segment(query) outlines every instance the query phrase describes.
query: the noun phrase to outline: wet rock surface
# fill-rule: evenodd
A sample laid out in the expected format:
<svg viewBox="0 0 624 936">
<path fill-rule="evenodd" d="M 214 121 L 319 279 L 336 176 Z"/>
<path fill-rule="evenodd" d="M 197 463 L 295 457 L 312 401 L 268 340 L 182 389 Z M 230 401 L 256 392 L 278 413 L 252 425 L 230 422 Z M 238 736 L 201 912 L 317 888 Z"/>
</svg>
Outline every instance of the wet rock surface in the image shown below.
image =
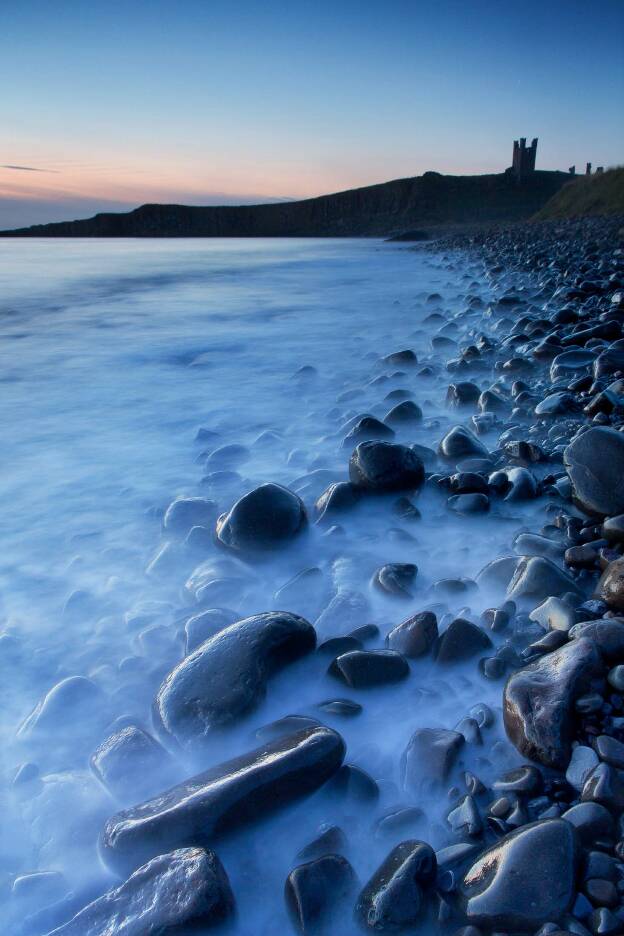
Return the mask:
<svg viewBox="0 0 624 936">
<path fill-rule="evenodd" d="M 106 862 L 116 869 L 129 870 L 166 848 L 182 844 L 207 845 L 239 826 L 259 818 L 317 789 L 339 769 L 345 753 L 344 743 L 337 733 L 324 727 L 303 730 L 269 743 L 249 753 L 196 776 L 144 803 L 114 815 L 105 823 L 100 842 L 101 852 Z"/>
<path fill-rule="evenodd" d="M 365 886 L 356 903 L 356 914 L 366 929 L 373 931 L 390 932 L 404 929 L 415 925 L 421 916 L 427 892 L 435 878 L 437 865 L 436 856 L 431 846 L 424 842 L 409 840 L 400 843 L 393 849 Z"/>
<path fill-rule="evenodd" d="M 577 873 L 580 860 L 580 848 L 574 827 L 562 820 L 554 819 L 530 824 L 506 836 L 479 857 L 463 878 L 461 889 L 464 910 L 469 922 L 488 929 L 533 931 L 543 922 L 558 919 L 571 908 L 575 897 Z"/>
<path fill-rule="evenodd" d="M 220 543 L 232 550 L 242 552 L 262 551 L 286 544 L 304 531 L 307 525 L 307 516 L 304 504 L 297 495 L 278 484 L 267 483 L 243 496 L 227 513 L 222 515 L 217 522 L 216 534 Z"/>
<path fill-rule="evenodd" d="M 302 618 L 289 613 L 269 612 L 239 621 L 219 632 L 182 661 L 167 677 L 158 691 L 153 710 L 155 724 L 162 737 L 175 741 L 182 746 L 202 741 L 211 732 L 246 714 L 256 706 L 265 694 L 269 678 L 278 670 L 315 649 L 316 637 L 313 627 Z"/>
<path fill-rule="evenodd" d="M 233 914 L 234 899 L 226 873 L 214 852 L 201 848 L 184 848 L 154 858 L 134 872 L 122 885 L 99 898 L 79 912 L 73 919 L 53 931 L 54 936 L 108 936 L 112 933 L 123 933 L 129 936 L 153 936 L 181 931 L 185 927 L 212 927 L 221 923 Z"/>
</svg>

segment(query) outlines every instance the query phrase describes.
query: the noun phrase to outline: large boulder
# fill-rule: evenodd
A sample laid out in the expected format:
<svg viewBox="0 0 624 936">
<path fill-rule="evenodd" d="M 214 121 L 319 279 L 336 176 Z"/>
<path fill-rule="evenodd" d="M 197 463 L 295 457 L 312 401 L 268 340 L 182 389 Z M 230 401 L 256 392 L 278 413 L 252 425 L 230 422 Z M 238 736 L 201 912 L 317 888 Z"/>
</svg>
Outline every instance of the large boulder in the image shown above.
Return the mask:
<svg viewBox="0 0 624 936">
<path fill-rule="evenodd" d="M 320 726 L 308 728 L 265 744 L 257 749 L 197 775 L 146 802 L 117 813 L 106 822 L 100 840 L 102 857 L 114 870 L 128 871 L 165 850 L 185 846 L 206 846 L 245 822 L 260 818 L 289 803 L 311 793 L 336 773 L 343 761 L 346 745 L 334 730 Z"/>
<path fill-rule="evenodd" d="M 276 483 L 265 483 L 240 498 L 229 511 L 219 517 L 216 527 L 217 538 L 221 544 L 237 552 L 251 552 L 271 550 L 289 543 L 307 528 L 307 517 L 305 507 L 298 495 Z"/>
<path fill-rule="evenodd" d="M 400 444 L 376 441 L 370 441 L 359 444 L 352 454 L 349 465 L 349 473 L 351 481 L 357 488 L 373 493 L 381 493 L 419 489 L 424 481 L 424 466 L 420 458 L 412 449 Z"/>
<path fill-rule="evenodd" d="M 206 927 L 220 923 L 233 913 L 234 899 L 226 873 L 217 856 L 211 851 L 198 847 L 190 847 L 158 855 L 133 873 L 124 883 L 90 903 L 68 922 L 55 929 L 49 936 L 109 936 L 114 933 L 130 936 L 154 936 L 181 931 L 185 927 Z"/>
<path fill-rule="evenodd" d="M 574 439 L 564 451 L 564 462 L 572 487 L 573 498 L 577 505 L 590 514 L 600 516 L 614 516 L 624 512 L 624 434 L 606 427 L 592 427 Z"/>
<path fill-rule="evenodd" d="M 548 819 L 526 825 L 507 835 L 480 855 L 465 875 L 461 885 L 461 900 L 464 912 L 470 924 L 493 931 L 535 931 L 546 921 L 557 920 L 571 908 L 576 895 L 576 883 L 581 853 L 580 845 L 576 831 L 572 824 L 560 819 Z"/>
<path fill-rule="evenodd" d="M 429 844 L 417 840 L 408 840 L 400 843 L 392 850 L 364 887 L 357 901 L 355 914 L 363 926 L 374 931 L 395 931 L 414 927 L 422 913 L 427 891 L 435 880 L 437 865 L 436 855 Z"/>
<path fill-rule="evenodd" d="M 315 649 L 316 639 L 314 628 L 303 618 L 287 612 L 267 612 L 244 619 L 225 628 L 199 646 L 196 650 L 179 663 L 166 678 L 157 693 L 153 707 L 154 725 L 163 740 L 176 742 L 182 746 L 191 746 L 203 740 L 215 729 L 221 728 L 250 712 L 264 698 L 270 677 L 286 665 Z"/>
<path fill-rule="evenodd" d="M 590 640 L 582 636 L 510 675 L 504 690 L 504 723 L 508 736 L 521 754 L 548 767 L 565 770 L 569 762 L 574 731 L 574 704 L 577 698 L 589 689 L 591 680 L 601 675 L 604 669 L 598 647 Z"/>
</svg>

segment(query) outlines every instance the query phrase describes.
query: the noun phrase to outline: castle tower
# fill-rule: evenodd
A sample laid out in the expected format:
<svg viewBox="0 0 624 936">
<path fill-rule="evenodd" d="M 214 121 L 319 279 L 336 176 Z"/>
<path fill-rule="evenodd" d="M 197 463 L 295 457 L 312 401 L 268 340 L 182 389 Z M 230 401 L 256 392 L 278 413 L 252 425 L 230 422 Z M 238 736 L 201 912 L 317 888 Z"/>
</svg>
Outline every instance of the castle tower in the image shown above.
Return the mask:
<svg viewBox="0 0 624 936">
<path fill-rule="evenodd" d="M 530 147 L 526 147 L 526 137 L 519 140 L 514 141 L 513 149 L 512 170 L 518 181 L 522 181 L 535 171 L 536 158 L 538 138 L 533 139 Z"/>
</svg>

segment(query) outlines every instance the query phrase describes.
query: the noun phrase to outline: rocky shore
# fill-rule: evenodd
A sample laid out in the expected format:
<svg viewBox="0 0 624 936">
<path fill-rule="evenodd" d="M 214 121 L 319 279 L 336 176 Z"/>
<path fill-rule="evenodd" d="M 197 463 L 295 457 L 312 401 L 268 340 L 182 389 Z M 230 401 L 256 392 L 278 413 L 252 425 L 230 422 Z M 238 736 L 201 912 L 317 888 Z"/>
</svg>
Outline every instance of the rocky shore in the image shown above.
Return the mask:
<svg viewBox="0 0 624 936">
<path fill-rule="evenodd" d="M 616 936 L 624 931 L 624 223 L 617 218 L 545 223 L 461 235 L 415 249 L 436 252 L 451 271 L 466 251 L 486 273 L 487 293 L 468 277 L 462 307 L 447 307 L 439 295 L 429 295 L 432 359 L 425 362 L 399 337 L 371 363 L 371 382 L 382 394 L 385 414 L 357 413 L 337 426 L 348 480 L 333 480 L 321 465 L 288 486 L 269 481 L 226 503 L 201 494 L 176 498 L 161 516 L 163 542 L 147 571 L 156 580 L 176 578 L 192 556 L 195 570 L 181 582 L 187 603 L 175 619 L 175 648 L 165 627 L 147 627 L 158 676 L 151 699 L 151 725 L 119 716 L 112 730 L 100 689 L 91 678 L 73 676 L 56 684 L 17 729 L 20 740 L 29 745 L 71 706 L 101 722 L 102 743 L 88 752 L 91 770 L 114 804 L 100 828 L 99 853 L 118 883 L 92 897 L 64 893 L 53 869 L 10 878 L 11 892 L 47 889 L 58 898 L 14 927 L 22 936 L 111 936 L 213 930 L 251 935 L 254 927 L 238 913 L 235 858 L 244 866 L 249 835 L 260 826 L 270 838 L 273 822 L 299 802 L 320 803 L 319 814 L 330 817 L 295 855 L 280 892 L 255 898 L 285 904 L 295 933 L 415 932 L 456 936 Z M 270 570 L 274 558 L 324 542 L 336 564 L 345 561 L 341 545 L 353 516 L 373 518 L 403 544 L 415 539 L 429 497 L 476 542 L 480 518 L 501 515 L 507 545 L 472 579 L 462 572 L 422 585 L 417 563 L 388 561 L 370 575 L 370 592 L 386 603 L 386 621 L 372 615 L 366 595 L 350 588 L 325 589 L 324 571 L 312 560 L 276 590 L 274 606 L 243 617 L 227 606 Z M 404 748 L 380 757 L 375 705 L 394 698 L 397 723 L 406 720 L 405 706 L 431 705 L 431 723 L 414 731 Z M 253 745 L 205 768 L 206 758 L 271 697 L 277 685 L 289 687 L 289 702 L 276 720 L 257 728 Z M 206 426 L 197 435 L 207 490 L 232 478 L 247 453 Z M 441 376 L 454 425 L 439 434 L 437 450 L 408 439 L 427 416 L 428 380 Z M 457 710 L 454 728 L 440 726 L 435 716 L 461 681 L 475 697 L 469 711 Z M 372 770 L 353 763 L 346 726 L 357 719 L 369 734 Z M 314 398 L 313 363 L 293 378 L 293 397 Z M 24 762 L 13 780 L 24 798 L 38 781 L 36 764 Z M 417 836 L 425 812 L 437 831 L 435 843 Z M 384 857 L 364 874 L 368 844 Z M 317 695 L 315 708 L 301 704 L 304 681 Z M 483 689 L 501 700 L 502 715 L 479 697 Z M 427 689 L 425 675 L 434 672 L 439 696 Z M 332 679 L 336 694 L 325 696 L 325 679 Z M 312 621 L 298 611 L 317 606 Z M 298 842 L 294 821 L 287 832 Z"/>
</svg>

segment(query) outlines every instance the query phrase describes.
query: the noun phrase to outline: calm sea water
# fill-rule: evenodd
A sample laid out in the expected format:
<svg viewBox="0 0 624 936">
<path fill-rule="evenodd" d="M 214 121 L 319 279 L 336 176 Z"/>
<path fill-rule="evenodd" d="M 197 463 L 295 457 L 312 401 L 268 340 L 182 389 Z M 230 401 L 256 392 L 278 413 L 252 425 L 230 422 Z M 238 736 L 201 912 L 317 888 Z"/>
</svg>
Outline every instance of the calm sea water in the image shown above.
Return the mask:
<svg viewBox="0 0 624 936">
<path fill-rule="evenodd" d="M 392 388 L 407 388 L 425 412 L 422 425 L 399 433 L 399 440 L 435 446 L 454 419 L 443 407 L 449 376 L 429 343 L 441 325 L 429 315 L 439 309 L 452 321 L 445 334 L 460 336 L 467 294 L 489 295 L 484 272 L 477 262 L 370 240 L 41 240 L 0 241 L 0 413 L 3 432 L 0 658 L 0 743 L 4 752 L 0 781 L 0 889 L 9 923 L 37 910 L 47 899 L 12 894 L 14 876 L 38 869 L 62 872 L 60 890 L 105 889 L 114 882 L 97 858 L 97 836 L 103 820 L 119 807 L 89 772 L 88 755 L 124 715 L 150 728 L 150 703 L 163 673 L 181 657 L 180 622 L 189 611 L 183 585 L 199 559 L 147 572 L 162 543 L 160 518 L 168 503 L 179 494 L 206 494 L 226 511 L 241 493 L 268 479 L 296 488 L 309 506 L 331 480 L 346 479 L 350 451 L 341 445 L 353 417 L 368 412 L 382 417 L 393 404 L 384 398 Z M 348 740 L 348 760 L 368 770 L 381 786 L 380 801 L 363 805 L 321 795 L 219 848 L 239 904 L 238 933 L 271 934 L 287 928 L 281 889 L 296 854 L 325 822 L 341 824 L 351 839 L 349 856 L 363 881 L 395 842 L 373 835 L 374 823 L 386 810 L 406 803 L 397 781 L 400 754 L 415 727 L 453 727 L 477 701 L 500 705 L 500 686 L 484 682 L 474 666 L 441 674 L 429 660 L 415 666 L 412 678 L 398 689 L 348 693 L 324 675 L 324 665 L 304 663 L 273 681 L 266 703 L 246 722 L 214 745 L 209 764 L 256 746 L 254 730 L 272 719 L 291 713 L 318 715 L 317 702 L 346 694 L 364 703 L 364 714 L 348 723 L 331 722 Z M 426 589 L 438 578 L 473 575 L 489 560 L 507 552 L 519 517 L 502 515 L 465 521 L 450 516 L 441 497 L 430 491 L 420 497 L 423 520 L 410 526 L 376 505 L 357 510 L 341 535 L 313 537 L 258 567 L 236 566 L 245 587 L 223 588 L 220 602 L 243 616 L 275 607 L 275 589 L 305 567 L 320 567 L 324 584 L 314 595 L 303 594 L 292 609 L 314 620 L 334 593 L 358 593 L 367 604 L 365 619 L 344 623 L 344 629 L 375 620 L 384 632 L 431 600 Z M 20 722 L 55 684 L 71 674 L 88 677 L 103 691 L 105 712 L 66 710 L 36 738 L 15 737 Z M 374 594 L 369 583 L 373 569 L 388 561 L 414 561 L 420 568 L 415 601 L 396 604 Z M 423 378 L 380 370 L 379 357 L 409 346 L 434 367 L 435 377 Z M 410 835 L 440 844 L 444 842 L 443 803 L 430 809 Z M 247 448 L 223 473 L 211 475 L 205 465 L 211 450 L 230 442 Z M 11 785 L 16 769 L 25 761 L 38 765 L 40 779 L 19 789 Z M 215 560 L 215 578 L 229 578 L 215 550 L 203 558 Z M 216 433 L 208 442 L 195 441 L 199 426 Z M 486 774 L 491 766 L 484 750 L 476 767 Z M 479 597 L 471 611 L 477 615 L 487 604 Z M 301 367 L 314 367 L 314 374 L 296 376 Z M 495 727 L 487 745 L 502 735 Z"/>
</svg>

